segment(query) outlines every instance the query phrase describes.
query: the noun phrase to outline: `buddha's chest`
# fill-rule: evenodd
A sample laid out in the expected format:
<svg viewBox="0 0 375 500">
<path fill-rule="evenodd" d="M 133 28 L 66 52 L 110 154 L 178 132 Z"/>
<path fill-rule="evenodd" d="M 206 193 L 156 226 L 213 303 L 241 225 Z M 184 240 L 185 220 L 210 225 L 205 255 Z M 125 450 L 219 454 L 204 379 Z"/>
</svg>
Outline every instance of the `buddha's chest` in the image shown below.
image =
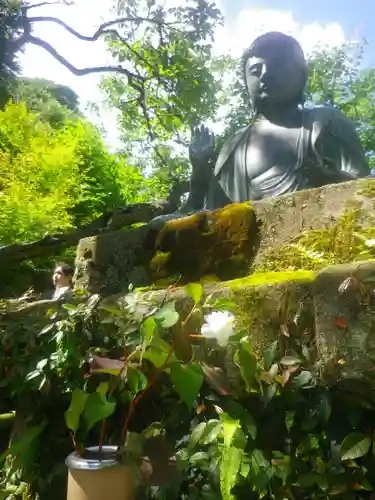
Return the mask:
<svg viewBox="0 0 375 500">
<path fill-rule="evenodd" d="M 242 160 L 238 159 L 243 162 L 250 180 L 254 180 L 259 176 L 267 172 L 273 176 L 283 175 L 288 170 L 296 165 L 298 161 L 300 144 L 300 127 L 285 128 L 263 121 L 252 127 L 251 132 L 247 139 L 238 153 L 242 155 Z"/>
</svg>

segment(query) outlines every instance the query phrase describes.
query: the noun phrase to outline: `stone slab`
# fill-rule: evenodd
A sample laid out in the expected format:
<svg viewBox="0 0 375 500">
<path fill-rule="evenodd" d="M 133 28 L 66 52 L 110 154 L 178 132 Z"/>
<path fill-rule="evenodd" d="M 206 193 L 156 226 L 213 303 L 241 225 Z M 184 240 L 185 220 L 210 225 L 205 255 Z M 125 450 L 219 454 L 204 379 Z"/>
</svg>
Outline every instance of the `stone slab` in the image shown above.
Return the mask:
<svg viewBox="0 0 375 500">
<path fill-rule="evenodd" d="M 196 259 L 191 267 L 196 269 L 200 276 L 193 276 L 193 279 L 204 278 L 208 274 L 219 280 L 246 275 L 267 263 L 270 250 L 283 252 L 282 247 L 307 231 L 325 228 L 334 228 L 345 213 L 353 213 L 357 225 L 362 227 L 375 226 L 375 179 L 362 179 L 361 180 L 326 186 L 251 203 L 257 221 L 256 225 L 246 224 L 244 232 L 235 211 L 223 209 L 211 212 L 209 216 L 191 216 L 189 224 L 185 218 L 179 227 L 178 221 L 171 221 L 173 228 L 167 231 L 169 245 L 167 259 L 175 261 L 172 278 L 180 279 L 178 265 L 182 274 L 187 260 Z M 106 294 L 117 293 L 127 288 L 130 282 L 137 286 L 142 286 L 153 283 L 157 279 L 166 277 L 170 268 L 163 264 L 163 259 L 154 259 L 164 255 L 157 246 L 158 236 L 153 235 L 151 239 L 148 225 L 138 228 L 118 231 L 84 239 L 78 244 L 76 266 L 76 282 L 78 287 L 82 287 L 92 292 L 100 291 Z M 203 241 L 207 231 L 207 222 L 226 210 L 227 216 L 226 224 L 217 224 L 211 232 L 215 233 L 211 245 L 195 244 Z M 228 246 L 228 230 L 222 231 L 224 226 L 238 228 L 232 234 L 242 235 L 239 239 L 241 251 L 236 250 L 236 245 Z M 231 270 L 231 264 L 242 260 L 247 263 L 252 260 L 252 265 L 235 268 L 236 276 L 226 276 L 222 271 Z M 233 258 L 220 263 L 218 257 L 224 249 L 233 251 Z M 217 260 L 221 265 L 220 272 L 206 264 Z M 261 226 L 257 251 L 254 253 L 253 244 Z M 187 232 L 186 227 L 194 223 L 196 222 L 195 232 Z M 250 243 L 246 254 L 246 237 Z M 227 207 L 241 207 L 241 203 Z M 155 261 L 159 265 L 155 274 Z M 242 214 L 240 222 L 246 219 Z"/>
</svg>

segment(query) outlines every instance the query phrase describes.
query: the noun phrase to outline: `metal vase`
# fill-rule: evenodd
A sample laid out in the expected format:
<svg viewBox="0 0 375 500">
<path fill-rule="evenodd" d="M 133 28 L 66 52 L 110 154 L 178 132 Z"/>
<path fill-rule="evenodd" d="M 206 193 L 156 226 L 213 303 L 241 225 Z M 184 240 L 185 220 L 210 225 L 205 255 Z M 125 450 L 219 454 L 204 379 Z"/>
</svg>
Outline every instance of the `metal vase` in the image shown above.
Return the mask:
<svg viewBox="0 0 375 500">
<path fill-rule="evenodd" d="M 101 454 L 99 452 L 99 446 L 86 448 L 85 456 L 81 457 L 74 452 L 69 455 L 65 462 L 68 468 L 68 477 L 67 500 L 110 500 L 133 500 L 135 495 L 135 479 L 131 469 L 122 465 L 118 462 L 116 454 L 117 450 L 117 446 L 103 446 Z"/>
</svg>

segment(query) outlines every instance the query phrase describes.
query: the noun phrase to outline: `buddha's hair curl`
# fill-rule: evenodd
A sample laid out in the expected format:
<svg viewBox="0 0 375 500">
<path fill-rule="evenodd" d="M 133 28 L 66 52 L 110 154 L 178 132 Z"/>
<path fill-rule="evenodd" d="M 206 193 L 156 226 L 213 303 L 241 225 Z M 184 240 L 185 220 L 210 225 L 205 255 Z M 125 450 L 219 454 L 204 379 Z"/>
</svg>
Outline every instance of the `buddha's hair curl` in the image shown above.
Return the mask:
<svg viewBox="0 0 375 500">
<path fill-rule="evenodd" d="M 276 49 L 278 53 L 292 59 L 296 67 L 299 71 L 301 75 L 301 95 L 300 102 L 303 102 L 303 93 L 307 82 L 308 74 L 308 69 L 307 64 L 302 47 L 296 39 L 290 36 L 280 32 L 269 32 L 256 38 L 248 49 L 244 53 L 241 60 L 242 74 L 246 84 L 246 64 L 249 58 L 259 56 L 257 55 L 265 49 L 267 49 L 271 51 Z"/>
</svg>

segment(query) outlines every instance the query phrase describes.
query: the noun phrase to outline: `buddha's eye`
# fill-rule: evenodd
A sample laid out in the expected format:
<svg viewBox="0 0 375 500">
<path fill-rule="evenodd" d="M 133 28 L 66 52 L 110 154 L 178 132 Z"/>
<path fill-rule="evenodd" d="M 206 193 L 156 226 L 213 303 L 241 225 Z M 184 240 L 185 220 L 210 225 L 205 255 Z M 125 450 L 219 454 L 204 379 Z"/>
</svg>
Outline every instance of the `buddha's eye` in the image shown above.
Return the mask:
<svg viewBox="0 0 375 500">
<path fill-rule="evenodd" d="M 259 67 L 251 67 L 250 69 L 249 67 L 248 74 L 250 76 L 260 76 L 261 71 Z"/>
</svg>

